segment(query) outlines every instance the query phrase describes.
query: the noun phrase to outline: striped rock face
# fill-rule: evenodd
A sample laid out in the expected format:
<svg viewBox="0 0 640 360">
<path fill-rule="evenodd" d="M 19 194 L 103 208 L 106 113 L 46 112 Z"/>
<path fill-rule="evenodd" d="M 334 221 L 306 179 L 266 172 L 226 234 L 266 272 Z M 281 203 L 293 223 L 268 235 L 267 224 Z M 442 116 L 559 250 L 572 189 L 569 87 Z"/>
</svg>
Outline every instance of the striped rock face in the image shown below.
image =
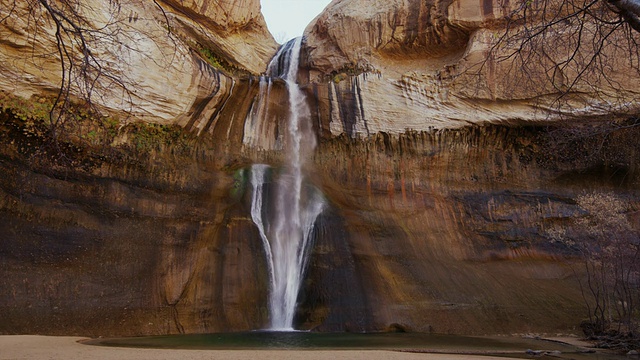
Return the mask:
<svg viewBox="0 0 640 360">
<path fill-rule="evenodd" d="M 521 37 L 522 22 L 509 22 L 507 16 L 511 15 L 517 4 L 470 0 L 432 1 L 382 1 L 345 0 L 333 2 L 306 30 L 306 64 L 309 81 L 319 87 L 315 91 L 324 103 L 332 103 L 332 109 L 350 109 L 339 113 L 326 113 L 326 122 L 334 135 L 344 133 L 353 137 L 365 137 L 378 132 L 400 133 L 408 129 L 421 130 L 464 127 L 471 123 L 516 123 L 582 119 L 586 117 L 606 119 L 611 114 L 637 114 L 640 95 L 636 85 L 640 80 L 636 59 L 634 43 L 640 36 L 637 32 L 611 31 L 602 28 L 595 20 L 590 22 L 568 21 L 544 33 L 544 42 L 539 38 L 532 43 Z M 532 11 L 525 24 L 536 29 L 550 19 L 541 18 L 540 12 Z M 562 2 L 547 1 L 547 13 L 566 14 L 569 9 L 559 6 Z M 582 71 L 596 52 L 606 65 Z M 504 42 L 504 35 L 508 27 L 509 35 Z M 514 54 L 524 44 L 522 52 Z"/>
<path fill-rule="evenodd" d="M 79 26 L 83 31 L 63 36 L 63 45 L 67 47 L 68 56 L 61 62 L 56 40 L 56 24 L 50 12 L 43 5 L 29 6 L 23 1 L 3 0 L 0 4 L 3 9 L 0 33 L 3 40 L 0 49 L 0 90 L 28 99 L 32 96 L 52 96 L 60 87 L 63 80 L 71 80 L 69 86 L 72 97 L 84 99 L 90 86 L 92 94 L 91 100 L 99 107 L 122 118 L 132 116 L 140 120 L 157 123 L 186 125 L 200 115 L 194 108 L 203 98 L 210 97 L 214 108 L 231 90 L 234 72 L 240 72 L 244 75 L 262 73 L 277 50 L 277 45 L 266 27 L 258 1 L 246 1 L 213 3 L 165 1 L 153 2 L 129 0 L 111 3 L 100 1 L 83 1 L 74 9 L 75 23 L 61 24 L 69 28 Z M 82 54 L 78 45 L 83 42 L 92 58 L 87 71 L 83 73 Z"/>
</svg>

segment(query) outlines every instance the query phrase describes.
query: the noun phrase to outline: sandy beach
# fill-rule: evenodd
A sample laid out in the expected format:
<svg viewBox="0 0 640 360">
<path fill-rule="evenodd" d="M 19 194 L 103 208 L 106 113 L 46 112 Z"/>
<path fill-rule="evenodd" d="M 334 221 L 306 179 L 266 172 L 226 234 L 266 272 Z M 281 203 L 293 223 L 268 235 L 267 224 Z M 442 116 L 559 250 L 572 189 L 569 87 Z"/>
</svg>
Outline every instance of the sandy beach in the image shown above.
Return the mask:
<svg viewBox="0 0 640 360">
<path fill-rule="evenodd" d="M 273 350 L 228 351 L 210 350 L 175 350 L 120 348 L 85 345 L 80 343 L 85 338 L 73 337 L 58 337 L 23 335 L 17 336 L 0 336 L 0 360 L 64 360 L 75 359 L 79 360 L 90 359 L 119 360 L 202 360 L 318 360 L 322 359 L 341 360 L 375 360 L 379 359 L 398 360 L 461 360 L 465 359 L 488 360 L 504 360 L 505 358 L 466 355 L 424 354 L 375 350 L 318 351 L 314 350 L 295 351 Z"/>
</svg>

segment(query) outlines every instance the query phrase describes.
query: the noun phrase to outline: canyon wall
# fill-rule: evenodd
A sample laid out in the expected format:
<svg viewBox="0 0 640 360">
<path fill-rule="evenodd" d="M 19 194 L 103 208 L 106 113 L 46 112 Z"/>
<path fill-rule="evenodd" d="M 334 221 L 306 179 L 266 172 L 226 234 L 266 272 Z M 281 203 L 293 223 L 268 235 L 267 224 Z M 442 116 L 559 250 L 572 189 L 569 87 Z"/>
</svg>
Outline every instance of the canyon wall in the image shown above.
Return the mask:
<svg viewBox="0 0 640 360">
<path fill-rule="evenodd" d="M 463 127 L 470 124 L 574 121 L 589 118 L 609 119 L 612 114 L 627 115 L 637 114 L 639 93 L 636 85 L 640 80 L 636 59 L 633 41 L 627 45 L 629 38 L 639 41 L 637 32 L 611 31 L 598 28 L 595 21 L 585 24 L 570 17 L 558 27 L 543 28 L 543 20 L 534 15 L 521 21 L 515 17 L 516 4 L 504 5 L 500 2 L 467 0 L 441 1 L 400 0 L 392 1 L 354 1 L 335 1 L 305 30 L 307 77 L 317 88 L 316 92 L 323 102 L 331 104 L 331 110 L 322 115 L 323 126 L 334 135 L 346 133 L 353 137 L 366 137 L 381 131 L 397 134 L 410 130 L 423 130 Z M 566 10 L 553 1 L 547 1 L 540 5 L 562 13 Z M 526 32 L 541 34 L 539 38 L 526 38 Z M 531 8 L 531 14 L 540 14 L 542 10 Z"/>
<path fill-rule="evenodd" d="M 296 327 L 321 331 L 415 331 L 464 334 L 573 333 L 586 314 L 578 281 L 584 274 L 579 251 L 570 245 L 554 242 L 550 230 L 559 227 L 571 228 L 576 220 L 588 215 L 575 200 L 582 193 L 612 193 L 629 204 L 628 217 L 638 230 L 638 170 L 633 161 L 638 151 L 636 128 L 621 129 L 601 137 L 555 143 L 562 128 L 489 126 L 393 136 L 384 133 L 365 141 L 341 137 L 322 140 L 314 159 L 312 181 L 323 193 L 328 206 L 315 227 L 316 240 L 299 302 Z M 3 118 L 1 167 L 6 175 L 0 183 L 1 271 L 0 286 L 6 290 L 0 301 L 3 333 L 35 333 L 109 336 L 253 330 L 268 325 L 267 301 L 268 277 L 262 241 L 251 219 L 251 191 L 249 165 L 257 159 L 278 165 L 277 154 L 248 152 L 225 155 L 216 138 L 195 138 L 176 127 L 165 145 L 140 148 L 141 134 L 122 134 L 121 146 L 111 149 L 77 148 L 72 167 L 23 149 L 40 141 L 25 134 L 19 120 Z"/>
<path fill-rule="evenodd" d="M 452 1 L 376 1 L 342 0 L 333 2 L 307 29 L 299 80 L 307 96 L 319 145 L 308 165 L 311 182 L 323 192 L 328 206 L 315 226 L 315 244 L 299 301 L 297 327 L 322 331 L 415 331 L 464 334 L 573 333 L 586 314 L 579 282 L 585 274 L 578 249 L 553 240 L 550 229 L 569 228 L 588 214 L 575 199 L 583 193 L 611 193 L 628 203 L 625 215 L 638 231 L 638 143 L 636 74 L 620 66 L 610 73 L 621 87 L 614 97 L 607 88 L 574 87 L 582 96 L 556 107 L 558 91 L 545 75 L 527 84 L 503 62 L 483 62 L 491 40 L 501 31 L 506 10 L 492 2 Z M 0 167 L 5 175 L 0 181 L 0 333 L 32 333 L 109 336 L 254 330 L 268 325 L 266 263 L 258 231 L 251 219 L 250 165 L 259 162 L 281 167 L 289 109 L 284 81 L 259 77 L 276 47 L 266 30 L 256 1 L 164 1 L 157 3 L 127 1 L 117 13 L 126 36 L 100 51 L 100 57 L 110 64 L 125 60 L 119 72 L 134 85 L 130 102 L 107 92 L 99 104 L 107 111 L 128 115 L 125 122 L 51 139 L 44 119 L 5 99 L 16 95 L 38 103 L 59 88 L 60 64 L 52 58 L 25 57 L 27 47 L 39 53 L 55 50 L 54 23 L 42 23 L 46 36 L 28 37 L 28 9 L 17 6 L 7 21 L 1 22 L 0 76 Z M 101 8 L 106 5 L 88 2 L 91 12 Z M 96 15 L 96 24 L 110 21 Z"/>
<path fill-rule="evenodd" d="M 0 90 L 25 98 L 45 96 L 55 97 L 64 80 L 73 97 L 82 102 L 90 100 L 103 111 L 125 120 L 129 118 L 155 123 L 189 125 L 205 128 L 208 120 L 201 117 L 220 111 L 235 88 L 239 75 L 261 74 L 276 51 L 276 44 L 268 30 L 261 14 L 259 1 L 221 2 L 140 1 L 132 0 L 113 2 L 92 1 L 62 2 L 50 10 L 39 4 L 33 6 L 21 1 L 3 0 L 0 5 L 4 9 L 0 26 L 0 35 L 3 40 L 0 49 Z M 59 11 L 72 13 L 68 22 L 58 15 Z M 63 35 L 56 37 L 57 23 Z M 66 54 L 62 63 L 59 53 Z"/>
<path fill-rule="evenodd" d="M 577 248 L 555 241 L 551 235 L 553 229 L 560 227 L 570 229 L 577 220 L 587 215 L 575 199 L 585 193 L 614 194 L 629 203 L 628 215 L 637 230 L 638 189 L 637 169 L 633 164 L 636 129 L 613 132 L 606 137 L 558 141 L 557 134 L 568 130 L 560 128 L 532 127 L 484 126 L 424 133 L 410 132 L 398 136 L 379 134 L 367 141 L 356 141 L 344 136 L 323 142 L 316 157 L 317 174 L 332 208 L 329 214 L 337 218 L 320 225 L 321 234 L 314 259 L 318 265 L 310 270 L 310 285 L 305 298 L 305 325 L 327 330 L 393 329 L 461 333 L 571 332 L 585 315 L 579 285 L 584 269 Z M 340 298 L 327 295 L 336 287 L 342 290 Z M 604 148 L 599 149 L 598 141 L 604 141 Z"/>
<path fill-rule="evenodd" d="M 230 170 L 240 158 L 244 119 L 259 88 L 254 76 L 263 72 L 277 47 L 262 18 L 259 1 L 175 1 L 59 2 L 52 6 L 7 0 L 1 2 L 0 91 L 2 153 L 0 163 L 4 176 L 0 192 L 2 294 L 2 333 L 100 334 L 124 335 L 223 331 L 231 329 L 253 329 L 266 322 L 266 282 L 254 274 L 262 272 L 261 244 L 244 242 L 257 234 L 232 191 L 238 182 Z M 71 111 L 75 119 L 54 139 L 48 113 L 64 78 L 70 82 Z M 87 79 L 93 87 L 90 99 L 107 117 L 93 120 L 83 116 Z M 55 34 L 58 24 L 65 32 L 77 25 L 78 32 L 64 33 L 62 46 Z M 67 50 L 71 53 L 63 60 L 54 54 Z M 71 21 L 66 23 L 57 11 L 62 11 Z M 85 40 L 86 52 L 77 51 Z M 89 54 L 90 61 L 83 63 L 83 54 Z M 86 73 L 77 72 L 86 64 Z"/>
<path fill-rule="evenodd" d="M 546 51 L 522 45 L 527 39 L 505 36 L 506 29 L 514 33 L 543 20 L 532 16 L 534 24 L 509 22 L 515 8 L 493 1 L 335 1 L 305 30 L 305 67 L 299 79 L 312 100 L 315 125 L 322 141 L 316 155 L 317 175 L 340 220 L 331 222 L 348 246 L 348 251 L 339 242 L 319 245 L 318 268 L 340 269 L 361 286 L 355 288 L 341 283 L 335 272 L 310 271 L 311 282 L 321 289 L 309 289 L 305 325 L 333 330 L 392 329 L 462 333 L 525 332 L 564 328 L 581 317 L 579 281 L 583 270 L 576 249 L 557 243 L 550 234 L 559 226 L 567 228 L 586 215 L 575 201 L 582 193 L 612 194 L 629 203 L 627 216 L 637 230 L 637 175 L 633 140 L 638 111 L 638 67 L 624 55 L 632 47 L 618 46 L 639 34 L 616 32 L 593 54 L 599 39 L 598 26 L 567 20 L 559 30 L 545 33 Z M 606 57 L 608 65 L 599 69 L 589 68 L 576 77 L 580 64 L 569 64 L 572 58 Z M 338 300 L 326 295 L 330 284 L 340 284 L 344 298 Z M 576 40 L 567 33 L 578 33 L 591 38 L 575 49 Z M 338 260 L 328 258 L 331 251 L 346 254 Z M 521 68 L 518 57 L 529 59 Z M 338 310 L 347 303 L 351 312 Z"/>
</svg>

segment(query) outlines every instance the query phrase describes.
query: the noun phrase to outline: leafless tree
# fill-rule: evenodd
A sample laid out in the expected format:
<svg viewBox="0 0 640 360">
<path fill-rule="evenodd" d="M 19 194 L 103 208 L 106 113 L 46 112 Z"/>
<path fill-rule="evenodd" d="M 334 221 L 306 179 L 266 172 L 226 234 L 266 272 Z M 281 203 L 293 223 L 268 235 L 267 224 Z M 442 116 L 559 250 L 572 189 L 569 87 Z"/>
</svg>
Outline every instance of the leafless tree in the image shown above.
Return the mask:
<svg viewBox="0 0 640 360">
<path fill-rule="evenodd" d="M 503 0 L 502 13 L 502 25 L 505 30 L 489 40 L 490 46 L 487 56 L 488 60 L 476 66 L 474 73 L 493 72 L 498 65 L 510 79 L 507 91 L 527 92 L 533 98 L 555 94 L 555 108 L 569 107 L 587 93 L 598 96 L 601 104 L 610 104 L 609 108 L 602 111 L 626 113 L 628 109 L 629 87 L 623 83 L 630 78 L 640 78 L 640 0 L 524 0 L 516 2 Z"/>
<path fill-rule="evenodd" d="M 136 86 L 135 80 L 128 78 L 122 64 L 112 57 L 105 55 L 104 47 L 110 46 L 136 52 L 135 39 L 132 34 L 141 30 L 131 31 L 130 24 L 133 20 L 134 14 L 123 14 L 121 0 L 109 0 L 102 2 L 93 2 L 82 0 L 0 0 L 0 23 L 12 21 L 12 17 L 27 17 L 27 35 L 33 44 L 39 38 L 53 37 L 55 53 L 51 54 L 36 51 L 34 44 L 30 54 L 28 49 L 24 55 L 37 63 L 37 58 L 55 57 L 59 61 L 60 83 L 48 116 L 48 126 L 52 140 L 57 140 L 60 133 L 76 115 L 69 110 L 73 107 L 81 107 L 84 114 L 95 119 L 101 119 L 101 100 L 109 94 L 119 93 L 123 104 L 133 104 L 132 95 Z M 152 0 L 166 22 L 166 36 L 172 37 L 169 19 L 158 1 Z"/>
<path fill-rule="evenodd" d="M 619 197 L 612 193 L 594 192 L 576 196 L 576 203 L 584 214 L 567 227 L 553 227 L 547 230 L 547 235 L 552 241 L 561 243 L 579 251 L 583 257 L 586 274 L 586 283 L 582 284 L 589 316 L 589 330 L 597 336 L 612 328 L 620 333 L 625 332 L 639 336 L 640 318 L 638 312 L 640 304 L 640 238 L 628 219 L 627 215 L 630 205 Z"/>
</svg>

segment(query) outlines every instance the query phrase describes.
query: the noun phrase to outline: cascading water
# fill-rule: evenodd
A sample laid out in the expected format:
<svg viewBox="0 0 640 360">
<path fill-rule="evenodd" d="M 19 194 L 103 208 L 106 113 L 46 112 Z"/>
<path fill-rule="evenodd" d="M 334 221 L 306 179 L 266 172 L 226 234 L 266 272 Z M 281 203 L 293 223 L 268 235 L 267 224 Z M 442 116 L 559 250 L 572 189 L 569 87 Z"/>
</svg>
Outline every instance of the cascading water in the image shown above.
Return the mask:
<svg viewBox="0 0 640 360">
<path fill-rule="evenodd" d="M 286 163 L 280 172 L 272 174 L 273 182 L 268 182 L 270 167 L 263 165 L 254 165 L 252 169 L 252 181 L 253 191 L 251 212 L 253 221 L 259 229 L 267 258 L 270 281 L 269 308 L 270 312 L 270 330 L 287 331 L 292 330 L 298 294 L 307 265 L 315 220 L 322 211 L 324 206 L 322 198 L 318 191 L 311 186 L 304 186 L 303 166 L 306 159 L 312 152 L 315 147 L 315 137 L 310 124 L 310 112 L 303 93 L 296 82 L 302 38 L 297 38 L 284 45 L 270 65 L 268 75 L 272 77 L 280 77 L 286 82 L 289 95 L 289 107 L 288 130 L 284 139 Z"/>
</svg>

